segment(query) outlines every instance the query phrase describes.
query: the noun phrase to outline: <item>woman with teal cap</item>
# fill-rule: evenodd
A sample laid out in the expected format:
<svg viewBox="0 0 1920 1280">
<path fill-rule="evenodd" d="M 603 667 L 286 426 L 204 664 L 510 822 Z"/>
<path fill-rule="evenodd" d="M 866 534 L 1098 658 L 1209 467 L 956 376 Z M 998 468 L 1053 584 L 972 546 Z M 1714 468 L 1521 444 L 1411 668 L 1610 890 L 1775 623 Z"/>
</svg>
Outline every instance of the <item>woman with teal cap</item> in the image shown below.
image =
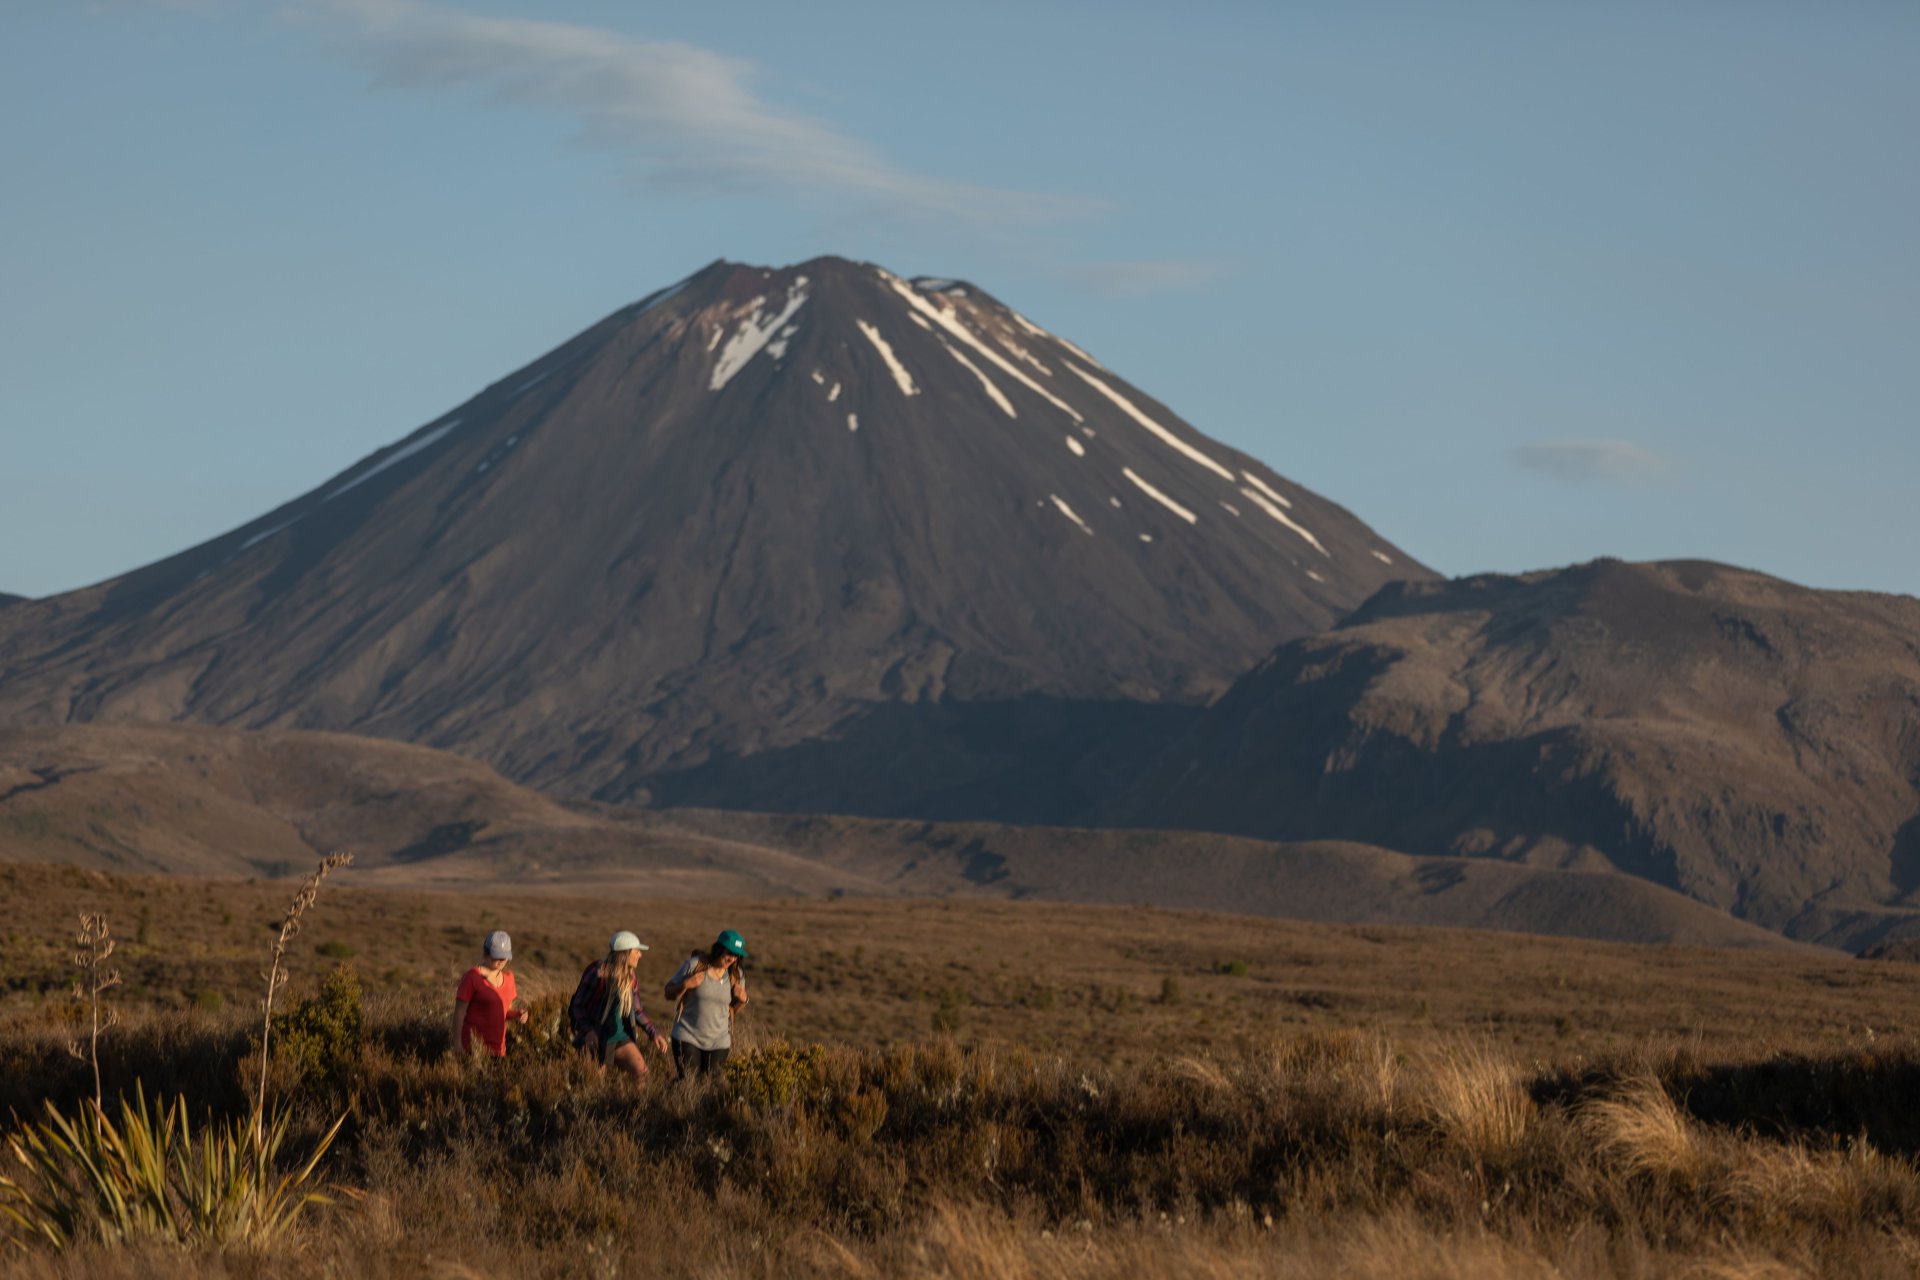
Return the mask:
<svg viewBox="0 0 1920 1280">
<path fill-rule="evenodd" d="M 671 1033 L 673 1055 L 681 1077 L 723 1070 L 731 1047 L 731 1029 L 734 1012 L 749 1002 L 741 966 L 749 956 L 743 939 L 737 930 L 724 930 L 706 952 L 694 951 L 665 985 L 665 997 L 676 1002 L 677 1010 Z"/>
</svg>

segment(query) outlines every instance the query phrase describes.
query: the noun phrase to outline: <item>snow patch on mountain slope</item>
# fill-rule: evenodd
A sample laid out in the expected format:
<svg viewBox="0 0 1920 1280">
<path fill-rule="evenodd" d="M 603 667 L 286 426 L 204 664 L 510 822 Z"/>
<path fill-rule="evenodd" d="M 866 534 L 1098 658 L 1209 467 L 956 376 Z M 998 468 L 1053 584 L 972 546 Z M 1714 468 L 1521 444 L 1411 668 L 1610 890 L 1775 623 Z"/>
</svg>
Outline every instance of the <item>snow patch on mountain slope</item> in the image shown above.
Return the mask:
<svg viewBox="0 0 1920 1280">
<path fill-rule="evenodd" d="M 416 455 L 441 440 L 461 424 L 462 419 L 454 418 L 411 442 L 400 446 L 369 469 L 332 490 L 323 497 L 322 502 L 330 501 L 371 479 L 401 462 Z"/>
<path fill-rule="evenodd" d="M 1155 436 L 1184 456 L 1204 466 L 1230 482 L 1235 480 L 1233 472 L 1213 460 L 1143 413 L 1129 400 L 1100 379 L 1068 361 L 1066 367 L 1089 384 Z"/>
<path fill-rule="evenodd" d="M 1053 376 L 1051 370 L 1042 362 L 1023 346 L 1002 335 L 998 340 L 1002 346 L 1015 356 L 1031 366 L 1045 376 Z"/>
<path fill-rule="evenodd" d="M 999 407 L 1011 418 L 1017 417 L 1014 407 L 1008 399 L 986 374 L 951 343 L 942 338 L 942 347 L 979 380 L 983 388 Z"/>
<path fill-rule="evenodd" d="M 1243 487 L 1239 492 L 1259 507 L 1275 520 L 1296 533 L 1308 542 L 1324 556 L 1330 558 L 1330 554 L 1311 532 L 1291 519 L 1277 506 L 1253 488 Z"/>
<path fill-rule="evenodd" d="M 1197 524 L 1197 516 L 1135 473 L 1129 468 L 1123 468 L 1123 475 L 1144 493 L 1190 524 Z"/>
<path fill-rule="evenodd" d="M 1072 453 L 1077 457 L 1084 457 L 1087 452 L 1079 440 L 1071 435 L 1067 435 L 1065 438 L 1067 446 Z"/>
<path fill-rule="evenodd" d="M 1241 475 L 1245 480 L 1283 508 L 1291 508 L 1292 504 L 1287 498 L 1280 494 L 1250 472 L 1242 470 Z"/>
<path fill-rule="evenodd" d="M 1068 518 L 1086 534 L 1093 535 L 1093 530 L 1071 508 L 1063 499 L 1056 495 L 1050 494 L 1050 498 L 1055 507 Z"/>
<path fill-rule="evenodd" d="M 798 331 L 798 325 L 787 325 L 775 339 L 768 343 L 766 349 L 769 355 L 777 361 L 784 358 L 790 341 Z"/>
<path fill-rule="evenodd" d="M 1057 335 L 1049 335 L 1055 341 L 1091 365 L 1104 370 L 1105 366 L 1088 353 L 1071 342 Z"/>
<path fill-rule="evenodd" d="M 1069 341 L 1038 326 L 1016 311 L 1009 308 L 1008 313 L 1019 326 L 1032 336 L 1052 340 L 1097 368 L 1106 368 L 1100 362 L 1085 351 Z"/>
<path fill-rule="evenodd" d="M 863 320 L 857 320 L 857 327 L 881 355 L 902 394 L 909 397 L 919 395 L 919 390 L 909 373 L 876 327 Z"/>
<path fill-rule="evenodd" d="M 241 550 L 246 550 L 288 528 L 303 518 L 303 514 L 249 537 L 241 546 Z"/>
<path fill-rule="evenodd" d="M 1003 371 L 1071 417 L 1076 422 L 1084 421 L 1083 416 L 1062 400 L 1048 392 L 982 341 L 943 308 L 936 306 L 905 282 L 885 271 L 879 271 L 881 278 L 915 310 L 982 355 Z"/>
<path fill-rule="evenodd" d="M 790 288 L 785 304 L 779 312 L 770 316 L 764 313 L 764 298 L 756 298 L 748 307 L 749 317 L 720 350 L 710 381 L 710 390 L 719 391 L 790 322 L 807 300 L 806 277 L 797 278 Z"/>
</svg>

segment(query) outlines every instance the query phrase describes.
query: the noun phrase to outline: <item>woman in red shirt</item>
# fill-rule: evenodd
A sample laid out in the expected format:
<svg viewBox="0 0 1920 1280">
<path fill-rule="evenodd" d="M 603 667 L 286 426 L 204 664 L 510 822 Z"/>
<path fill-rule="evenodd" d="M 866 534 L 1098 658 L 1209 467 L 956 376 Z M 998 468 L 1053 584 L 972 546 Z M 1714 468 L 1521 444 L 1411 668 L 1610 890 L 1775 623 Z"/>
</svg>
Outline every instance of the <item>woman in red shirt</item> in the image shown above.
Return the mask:
<svg viewBox="0 0 1920 1280">
<path fill-rule="evenodd" d="M 514 977 L 506 968 L 511 959 L 511 939 L 505 931 L 496 930 L 487 936 L 483 945 L 483 960 L 464 975 L 457 992 L 452 1021 L 452 1039 L 454 1047 L 461 1052 L 473 1052 L 476 1044 L 493 1057 L 504 1057 L 506 1053 L 505 1029 L 507 1021 L 528 1022 L 527 1010 L 511 1008 L 517 996 Z"/>
</svg>

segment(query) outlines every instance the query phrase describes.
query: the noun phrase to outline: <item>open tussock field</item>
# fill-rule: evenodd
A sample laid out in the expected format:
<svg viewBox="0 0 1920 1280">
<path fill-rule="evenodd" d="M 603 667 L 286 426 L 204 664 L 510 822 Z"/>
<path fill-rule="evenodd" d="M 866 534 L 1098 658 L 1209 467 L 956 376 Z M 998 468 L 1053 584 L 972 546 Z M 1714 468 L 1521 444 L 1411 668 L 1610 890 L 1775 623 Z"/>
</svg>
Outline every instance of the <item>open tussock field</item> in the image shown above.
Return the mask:
<svg viewBox="0 0 1920 1280">
<path fill-rule="evenodd" d="M 1810 952 L 1716 952 L 1425 930 L 1301 925 L 1191 913 L 1024 904 L 801 900 L 657 903 L 391 893 L 353 888 L 343 872 L 304 919 L 269 1073 L 274 1113 L 288 1120 L 281 1165 L 292 1169 L 343 1121 L 316 1174 L 330 1196 L 266 1242 L 107 1240 L 81 1229 L 65 1250 L 17 1237 L 4 1265 L 24 1275 L 1060 1276 L 1893 1276 L 1920 1267 L 1920 1130 L 1909 1104 L 1920 1084 L 1920 1041 L 1907 1030 L 1920 979 L 1909 967 Z M 258 1065 L 257 974 L 291 884 L 125 879 L 17 864 L 0 870 L 9 931 L 8 991 L 0 1008 L 0 1102 L 19 1138 L 48 1101 L 73 1116 L 92 1104 L 92 1070 L 67 1050 L 76 1027 L 69 922 L 80 909 L 108 910 L 124 982 L 106 995 L 123 1019 L 100 1039 L 103 1096 L 184 1097 L 195 1125 L 246 1117 Z M 714 1087 L 669 1082 L 660 1064 L 644 1088 L 593 1075 L 557 1035 L 561 998 L 594 948 L 621 924 L 656 942 L 647 976 L 724 924 L 741 929 L 758 954 L 727 1080 Z M 501 1064 L 456 1059 L 444 1047 L 452 983 L 487 927 L 511 928 L 535 1018 Z M 4 1167 L 27 1198 L 45 1191 L 11 1152 Z"/>
</svg>

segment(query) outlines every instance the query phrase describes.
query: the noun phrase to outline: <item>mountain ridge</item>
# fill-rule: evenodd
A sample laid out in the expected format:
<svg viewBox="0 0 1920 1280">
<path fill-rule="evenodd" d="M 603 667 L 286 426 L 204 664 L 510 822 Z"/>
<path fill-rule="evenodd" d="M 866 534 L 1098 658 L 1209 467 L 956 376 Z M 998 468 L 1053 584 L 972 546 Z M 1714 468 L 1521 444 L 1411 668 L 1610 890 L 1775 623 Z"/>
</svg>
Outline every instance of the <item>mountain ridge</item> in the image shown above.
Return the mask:
<svg viewBox="0 0 1920 1280">
<path fill-rule="evenodd" d="M 1333 630 L 1279 647 L 1201 715 L 1101 818 L 1115 824 L 1226 831 L 1266 839 L 1353 839 L 1422 855 L 1465 854 L 1545 866 L 1627 872 L 1794 937 L 1855 945 L 1920 893 L 1920 599 L 1816 590 L 1702 560 L 1635 564 L 1605 559 L 1566 569 L 1385 587 Z"/>
</svg>

